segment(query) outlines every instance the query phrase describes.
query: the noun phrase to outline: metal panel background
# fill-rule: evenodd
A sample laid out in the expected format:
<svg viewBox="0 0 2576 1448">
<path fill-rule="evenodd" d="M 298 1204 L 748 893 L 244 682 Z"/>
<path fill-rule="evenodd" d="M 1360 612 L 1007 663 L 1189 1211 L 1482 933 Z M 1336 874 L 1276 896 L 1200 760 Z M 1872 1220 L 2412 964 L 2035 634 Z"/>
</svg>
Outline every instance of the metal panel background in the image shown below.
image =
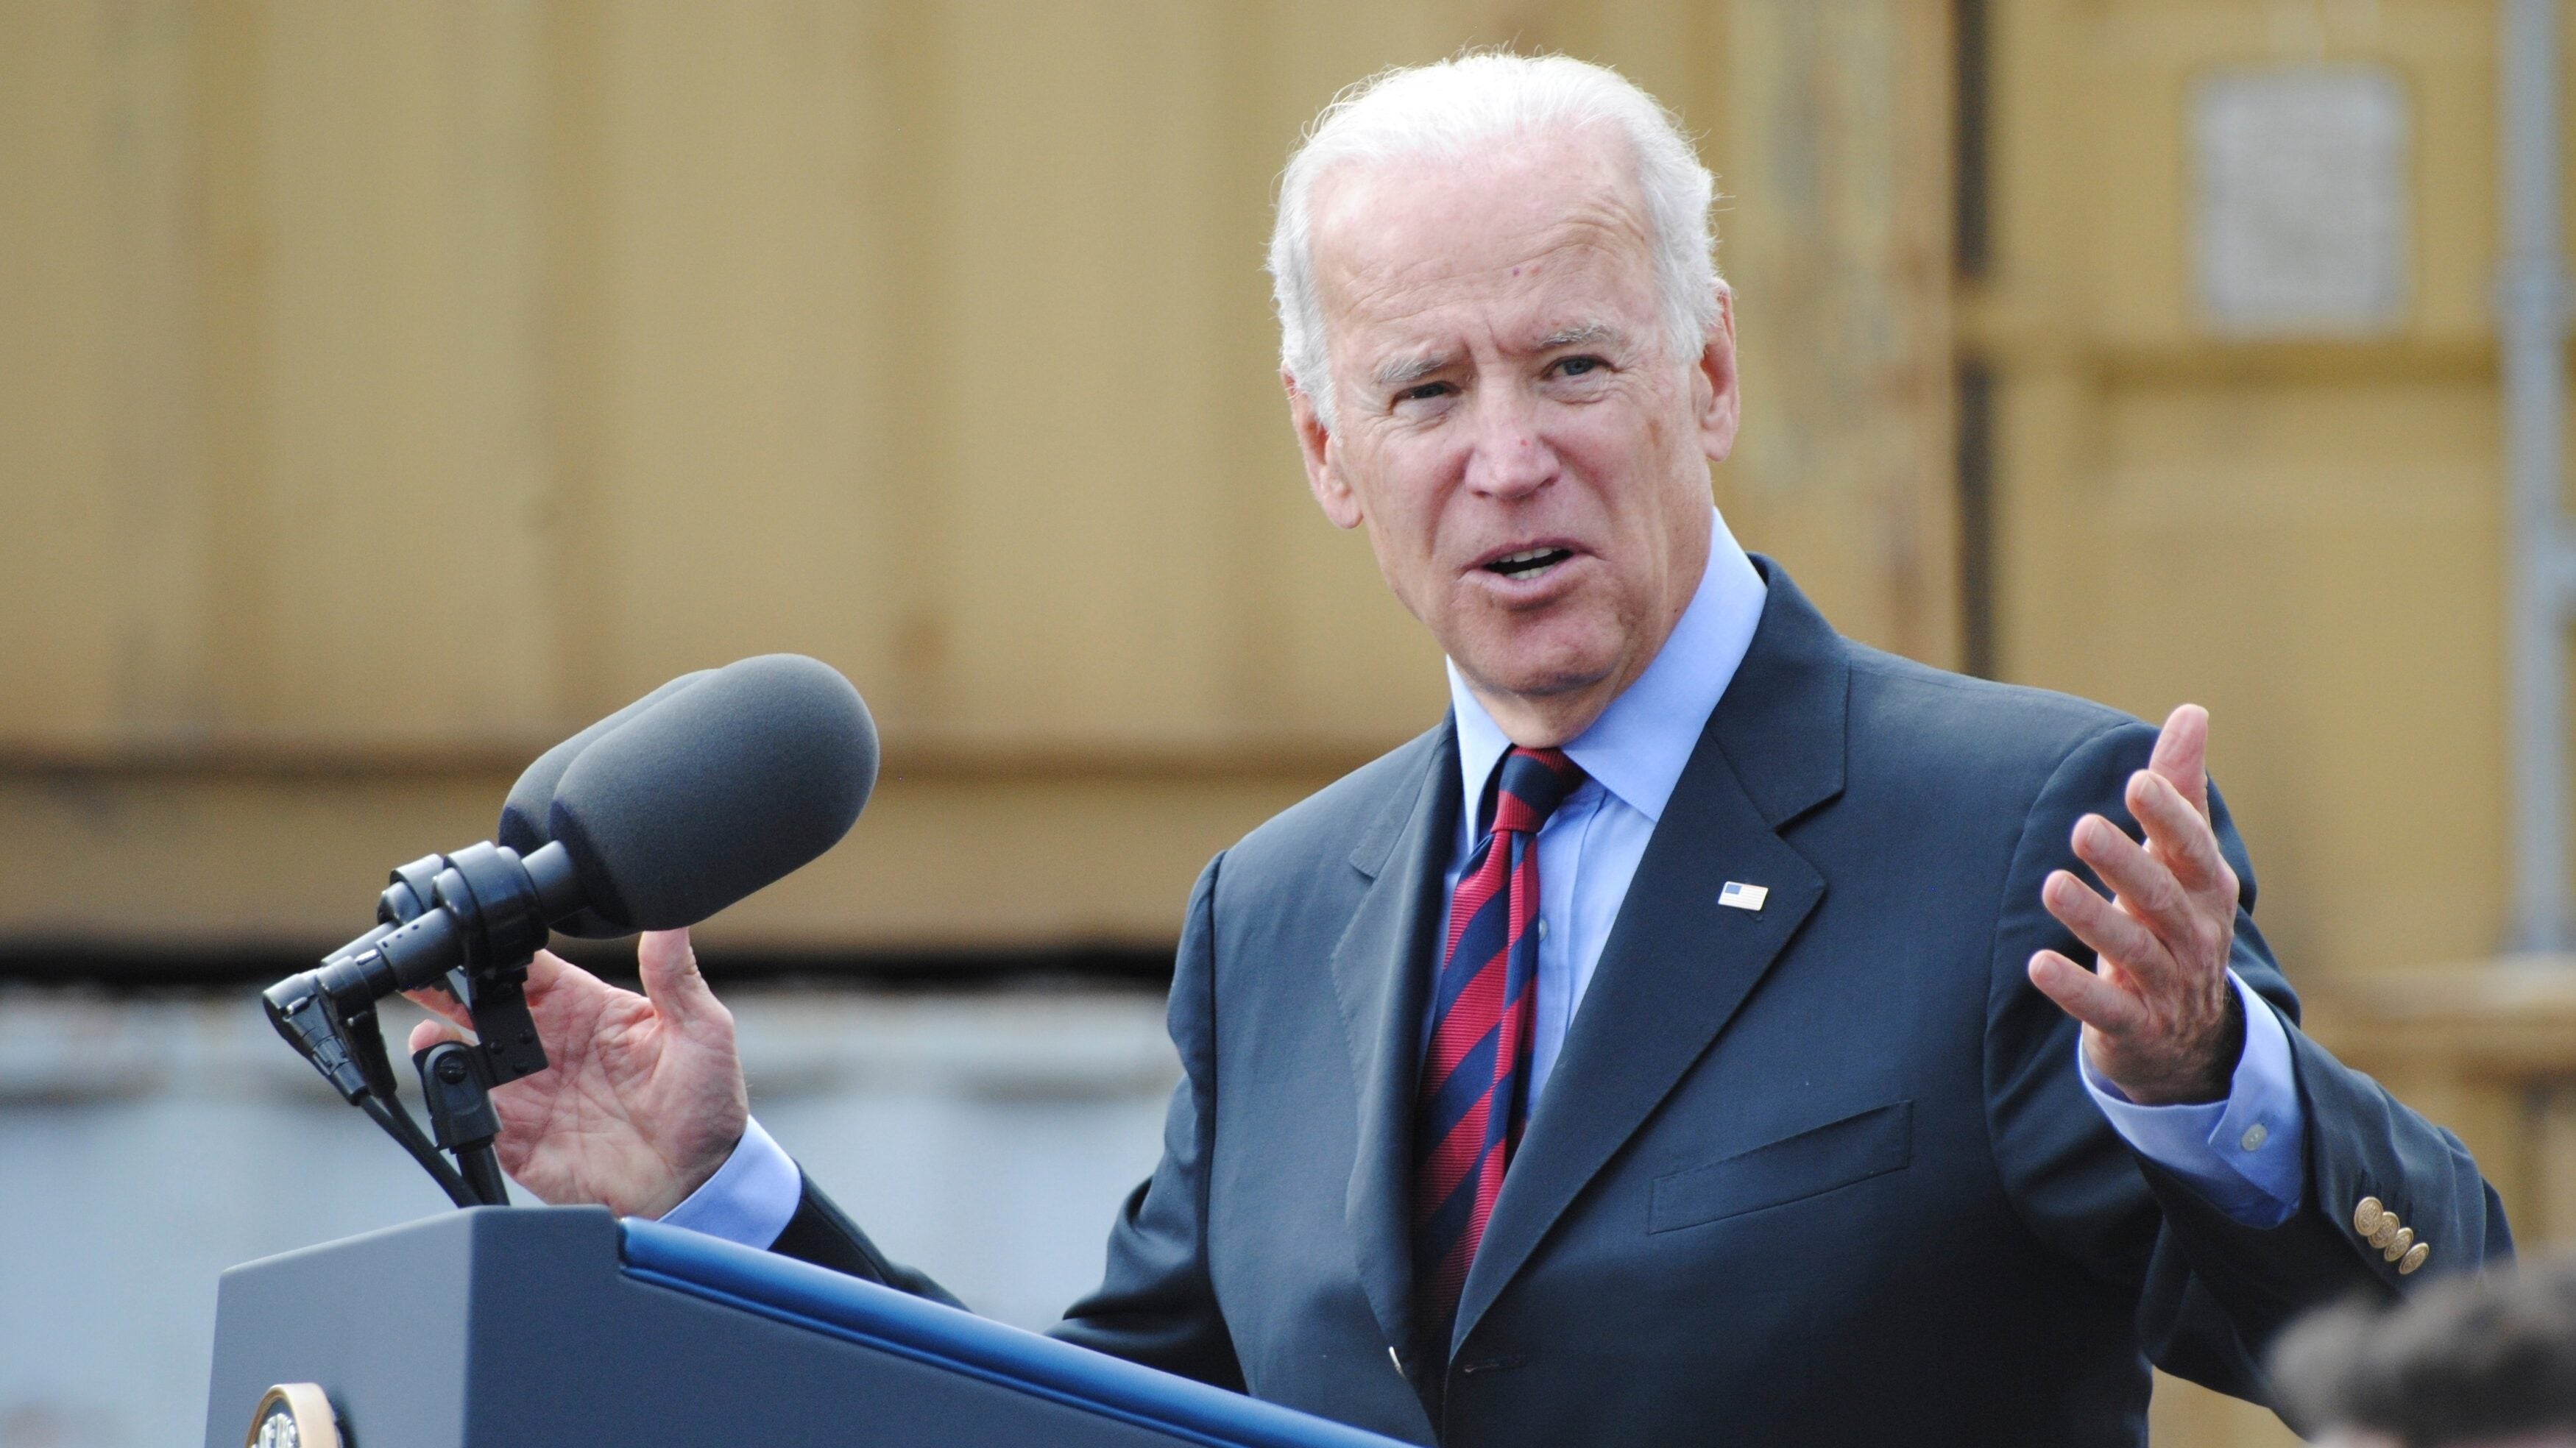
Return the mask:
<svg viewBox="0 0 2576 1448">
<path fill-rule="evenodd" d="M 2308 987 L 2485 954 L 2505 923 L 2498 468 L 2493 348 L 2495 34 L 2489 0 L 1986 0 L 1987 262 L 1954 292 L 1950 254 L 1951 6 L 1930 0 L 1634 0 L 1467 3 L 597 3 L 0 3 L 0 946 L 310 947 L 353 932 L 388 863 L 481 836 L 515 768 L 553 738 L 681 670 L 771 648 L 814 652 L 852 675 L 888 727 L 887 783 L 848 845 L 710 928 L 711 954 L 1164 943 L 1198 864 L 1260 818 L 1437 717 L 1437 654 L 1304 496 L 1276 390 L 1261 252 L 1272 180 L 1300 126 L 1337 87 L 1384 65 L 1507 40 L 1612 61 L 1680 109 L 1722 179 L 1722 261 L 1739 290 L 1748 403 L 1743 452 L 1713 482 L 1738 535 L 1781 558 L 1848 633 L 1944 663 L 1975 633 L 2002 674 L 2155 714 L 2188 697 L 2216 710 L 2215 761 L 2263 871 L 2266 932 Z M 2409 289 L 2399 325 L 2363 340 L 2227 339 L 2193 300 L 2189 94 L 2214 70 L 2324 61 L 2387 66 L 2409 101 Z M 2565 1171 L 2566 1117 L 2524 1082 L 2456 1110 L 2508 1183 Z M 1991 536 L 1961 537 L 1951 478 L 1953 364 L 1965 357 L 1993 376 Z M 2262 1441 L 2260 1417 L 2163 1396 L 2163 1441 Z M 1991 619 L 1962 614 L 1960 557 L 1990 557 Z"/>
<path fill-rule="evenodd" d="M 1718 482 L 1743 534 L 1781 553 L 1850 630 L 1938 659 L 1949 652 L 1942 178 L 1942 13 L 1905 4 L 1324 5 L 885 3 L 328 5 L 103 1 L 0 11 L 0 732 L 0 937 L 19 942 L 307 945 L 348 935 L 389 862 L 480 836 L 510 774 L 548 741 L 681 671 L 764 650 L 813 652 L 852 676 L 887 727 L 888 787 L 849 847 L 716 927 L 715 939 L 814 950 L 1168 941 L 1196 865 L 1266 814 L 1439 717 L 1438 653 L 1384 592 L 1362 539 L 1333 532 L 1305 496 L 1278 390 L 1261 255 L 1272 181 L 1301 125 L 1343 83 L 1477 41 L 1559 46 L 1621 64 L 1685 113 L 1731 191 L 1752 403 L 1746 460 Z M 1026 862 L 1008 901 L 986 889 L 1001 859 Z"/>
</svg>

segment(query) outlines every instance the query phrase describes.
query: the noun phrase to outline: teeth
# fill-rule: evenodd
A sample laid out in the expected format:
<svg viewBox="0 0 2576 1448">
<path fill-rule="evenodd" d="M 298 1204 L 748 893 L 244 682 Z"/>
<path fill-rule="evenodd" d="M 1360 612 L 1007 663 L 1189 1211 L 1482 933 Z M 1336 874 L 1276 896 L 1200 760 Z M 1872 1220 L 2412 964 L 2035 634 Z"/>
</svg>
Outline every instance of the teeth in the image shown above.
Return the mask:
<svg viewBox="0 0 2576 1448">
<path fill-rule="evenodd" d="M 1509 566 L 1533 562 L 1549 556 L 1558 550 L 1550 548 L 1528 550 L 1503 557 L 1494 561 L 1499 566 Z"/>
</svg>

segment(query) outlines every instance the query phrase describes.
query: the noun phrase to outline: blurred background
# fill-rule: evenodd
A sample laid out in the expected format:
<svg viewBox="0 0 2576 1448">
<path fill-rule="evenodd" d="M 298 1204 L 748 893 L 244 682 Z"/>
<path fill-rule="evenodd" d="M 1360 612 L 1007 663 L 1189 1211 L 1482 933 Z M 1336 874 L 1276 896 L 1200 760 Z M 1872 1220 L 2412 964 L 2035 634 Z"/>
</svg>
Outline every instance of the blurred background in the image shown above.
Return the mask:
<svg viewBox="0 0 2576 1448">
<path fill-rule="evenodd" d="M 363 928 L 390 865 L 488 836 L 507 783 L 543 746 L 678 673 L 765 651 L 814 653 L 858 683 L 886 731 L 885 777 L 864 820 L 832 856 L 704 927 L 701 953 L 742 1018 L 757 1112 L 886 1243 L 1002 1318 L 1037 1325 L 1091 1281 L 1114 1203 L 1150 1165 L 1173 1064 L 1158 1001 L 1188 884 L 1206 858 L 1281 806 L 1438 720 L 1438 653 L 1305 496 L 1279 392 L 1262 257 L 1273 179 L 1304 122 L 1345 83 L 1477 43 L 1558 49 L 1618 66 L 1679 111 L 1721 179 L 1721 265 L 1737 288 L 1748 414 L 1716 496 L 1739 537 L 1781 561 L 1847 634 L 1953 668 L 2090 695 L 2154 719 L 2185 698 L 2213 708 L 2215 763 L 2261 871 L 2263 923 L 2327 1042 L 2470 1140 L 2529 1244 L 2576 1239 L 2576 991 L 2564 923 L 2563 270 L 2557 258 L 2564 51 L 2551 0 L 1112 0 L 338 3 L 0 0 L 0 1303 L 0 1448 L 188 1442 L 200 1432 L 216 1272 L 229 1263 L 444 1209 L 435 1188 L 266 1031 L 254 992 Z M 2287 1443 L 2267 1414 L 2160 1383 L 2158 1444 Z"/>
</svg>

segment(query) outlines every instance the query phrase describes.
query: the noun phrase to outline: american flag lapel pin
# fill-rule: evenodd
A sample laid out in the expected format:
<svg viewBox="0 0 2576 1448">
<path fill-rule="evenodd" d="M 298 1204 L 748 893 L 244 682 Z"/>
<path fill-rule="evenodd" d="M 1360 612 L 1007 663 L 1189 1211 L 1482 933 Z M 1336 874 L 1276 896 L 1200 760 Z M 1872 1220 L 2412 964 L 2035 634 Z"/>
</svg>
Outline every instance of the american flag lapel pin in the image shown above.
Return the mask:
<svg viewBox="0 0 2576 1448">
<path fill-rule="evenodd" d="M 1768 887 L 1729 880 L 1723 886 L 1717 901 L 1721 906 L 1759 913 L 1767 900 Z"/>
</svg>

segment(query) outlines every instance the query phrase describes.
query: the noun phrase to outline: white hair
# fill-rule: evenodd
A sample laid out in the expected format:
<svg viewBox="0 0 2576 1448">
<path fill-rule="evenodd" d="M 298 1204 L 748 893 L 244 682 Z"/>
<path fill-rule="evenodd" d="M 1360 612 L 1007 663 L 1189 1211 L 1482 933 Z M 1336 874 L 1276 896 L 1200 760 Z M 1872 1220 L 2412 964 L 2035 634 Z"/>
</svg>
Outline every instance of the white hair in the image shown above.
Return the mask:
<svg viewBox="0 0 2576 1448">
<path fill-rule="evenodd" d="M 1426 66 L 1390 69 L 1344 90 L 1317 117 L 1284 171 L 1268 258 L 1282 338 L 1282 366 L 1310 400 L 1327 430 L 1334 426 L 1334 392 L 1312 258 L 1312 192 L 1318 179 L 1337 165 L 1420 156 L 1457 160 L 1484 144 L 1595 124 L 1614 126 L 1632 148 L 1654 259 L 1665 340 L 1677 357 L 1696 356 L 1717 319 L 1719 283 L 1709 219 L 1715 183 L 1670 111 L 1616 71 L 1559 55 L 1533 57 L 1483 50 Z"/>
</svg>

